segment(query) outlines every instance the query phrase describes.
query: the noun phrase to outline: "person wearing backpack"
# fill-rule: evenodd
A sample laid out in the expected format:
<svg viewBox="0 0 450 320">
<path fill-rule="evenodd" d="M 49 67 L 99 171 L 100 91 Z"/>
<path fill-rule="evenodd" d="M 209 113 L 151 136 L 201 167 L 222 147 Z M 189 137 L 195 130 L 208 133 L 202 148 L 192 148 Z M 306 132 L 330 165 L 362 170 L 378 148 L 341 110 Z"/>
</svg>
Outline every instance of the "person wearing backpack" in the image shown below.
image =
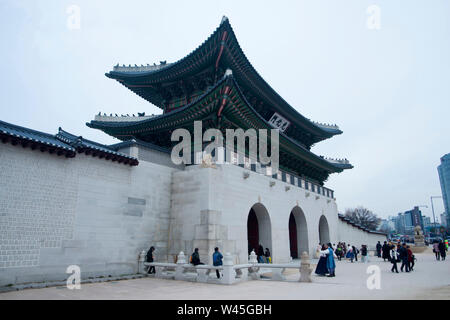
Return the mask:
<svg viewBox="0 0 450 320">
<path fill-rule="evenodd" d="M 223 260 L 223 256 L 220 252 L 218 247 L 215 247 L 213 255 L 213 265 L 215 266 L 219 266 L 223 265 L 222 258 Z M 218 279 L 220 279 L 220 275 L 219 270 L 216 269 L 216 274 Z"/>
<path fill-rule="evenodd" d="M 194 251 L 191 256 L 190 263 L 194 265 L 194 266 L 199 265 L 204 265 L 204 263 L 200 262 L 199 252 L 197 251 L 200 249 L 196 248 L 195 247 Z"/>
</svg>

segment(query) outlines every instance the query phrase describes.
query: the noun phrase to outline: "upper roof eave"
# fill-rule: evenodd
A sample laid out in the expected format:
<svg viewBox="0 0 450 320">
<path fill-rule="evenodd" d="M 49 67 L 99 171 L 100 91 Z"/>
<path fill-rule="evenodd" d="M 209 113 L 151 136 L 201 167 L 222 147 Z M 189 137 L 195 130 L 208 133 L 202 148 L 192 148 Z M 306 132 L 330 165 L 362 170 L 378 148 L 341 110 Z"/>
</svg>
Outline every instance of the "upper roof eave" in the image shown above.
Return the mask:
<svg viewBox="0 0 450 320">
<path fill-rule="evenodd" d="M 224 77 L 208 90 L 194 101 L 183 107 L 173 111 L 173 112 L 160 115 L 149 119 L 133 122 L 105 122 L 94 120 L 85 124 L 89 127 L 99 129 L 101 130 L 109 128 L 129 128 L 138 125 L 149 124 L 155 121 L 172 117 L 182 112 L 198 103 L 215 90 L 226 81 L 229 80 L 236 88 L 241 98 L 254 115 L 256 117 L 268 128 L 273 128 L 251 105 L 243 94 L 232 74 Z M 330 162 L 324 158 L 315 154 L 293 139 L 281 132 L 279 135 L 289 143 L 302 150 L 302 153 L 311 157 L 317 162 L 322 164 L 322 167 L 331 173 L 341 172 L 346 169 L 350 169 L 354 167 L 350 165 L 345 166 Z"/>
<path fill-rule="evenodd" d="M 160 67 L 153 70 L 139 71 L 140 67 L 129 67 L 129 71 L 125 72 L 117 71 L 113 70 L 105 74 L 108 77 L 123 82 L 123 80 L 137 78 L 148 78 L 145 80 L 150 80 L 160 75 L 165 75 L 173 69 L 180 68 L 180 66 L 187 63 L 195 57 L 211 40 L 220 35 L 222 31 L 227 30 L 233 42 L 239 50 L 235 50 L 239 59 L 235 59 L 243 62 L 242 68 L 236 68 L 235 72 L 239 72 L 239 69 L 249 70 L 252 78 L 248 80 L 265 92 L 266 92 L 277 102 L 272 106 L 284 116 L 288 116 L 289 120 L 314 133 L 317 142 L 327 139 L 335 135 L 342 134 L 342 131 L 336 126 L 332 126 L 314 122 L 305 117 L 289 104 L 263 79 L 252 65 L 245 55 L 238 42 L 235 34 L 229 22 L 228 18 L 224 17 L 219 27 L 198 47 L 183 58 L 173 63 L 168 64 L 164 67 Z"/>
</svg>

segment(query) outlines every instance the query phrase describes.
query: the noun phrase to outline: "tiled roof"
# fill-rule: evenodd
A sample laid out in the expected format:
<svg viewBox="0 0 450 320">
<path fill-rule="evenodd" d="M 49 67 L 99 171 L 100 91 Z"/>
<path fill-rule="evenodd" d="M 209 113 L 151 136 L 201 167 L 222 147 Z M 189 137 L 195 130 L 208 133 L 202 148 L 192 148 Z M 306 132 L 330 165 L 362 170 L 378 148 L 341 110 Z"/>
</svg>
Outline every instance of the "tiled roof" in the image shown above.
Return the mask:
<svg viewBox="0 0 450 320">
<path fill-rule="evenodd" d="M 58 156 L 63 154 L 67 157 L 74 157 L 76 153 L 76 149 L 69 145 L 59 140 L 53 135 L 23 127 L 2 121 L 0 121 L 0 134 L 2 142 L 6 143 L 9 142 L 14 145 L 20 144 L 25 147 L 28 146 L 33 149 L 39 148 L 42 151 L 47 151 L 51 153 L 57 151 Z"/>
<path fill-rule="evenodd" d="M 338 214 L 338 218 L 343 221 L 351 225 L 369 233 L 385 235 L 387 234 L 379 231 L 371 230 L 367 228 L 355 223 L 344 215 L 340 214 Z"/>
<path fill-rule="evenodd" d="M 20 145 L 33 149 L 38 149 L 43 152 L 46 151 L 52 154 L 55 153 L 59 156 L 64 155 L 67 157 L 75 157 L 77 153 L 81 153 L 90 154 L 95 157 L 104 158 L 108 160 L 116 161 L 133 166 L 138 165 L 139 161 L 135 158 L 119 152 L 108 146 L 89 140 L 85 139 L 80 136 L 76 136 L 59 128 L 58 134 L 54 135 L 19 126 L 2 121 L 0 121 L 0 140 L 4 143 L 10 143 L 14 145 Z"/>
<path fill-rule="evenodd" d="M 99 156 L 103 154 L 107 159 L 117 157 L 122 158 L 124 163 L 128 163 L 131 165 L 137 165 L 138 161 L 136 158 L 127 155 L 119 152 L 106 145 L 101 144 L 84 138 L 81 136 L 76 136 L 66 131 L 59 127 L 59 131 L 56 138 L 76 148 L 78 152 L 83 153 L 95 155 L 96 153 L 100 155 Z M 137 164 L 131 164 L 135 162 Z"/>
</svg>

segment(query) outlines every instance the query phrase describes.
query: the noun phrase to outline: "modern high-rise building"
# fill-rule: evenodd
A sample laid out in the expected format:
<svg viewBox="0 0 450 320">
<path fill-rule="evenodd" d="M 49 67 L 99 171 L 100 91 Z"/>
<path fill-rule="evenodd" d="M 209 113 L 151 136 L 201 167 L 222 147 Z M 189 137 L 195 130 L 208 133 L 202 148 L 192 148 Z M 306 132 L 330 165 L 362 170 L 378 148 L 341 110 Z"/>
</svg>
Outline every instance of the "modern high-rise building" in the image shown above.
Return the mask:
<svg viewBox="0 0 450 320">
<path fill-rule="evenodd" d="M 445 211 L 447 218 L 450 214 L 450 153 L 448 153 L 441 158 L 441 163 L 438 167 L 438 170 L 441 187 Z"/>
<path fill-rule="evenodd" d="M 419 209 L 417 206 L 410 210 L 403 213 L 398 213 L 398 216 L 394 220 L 396 232 L 407 234 L 412 234 L 414 231 L 414 227 L 418 225 L 424 230 L 424 223 L 421 211 Z"/>
</svg>

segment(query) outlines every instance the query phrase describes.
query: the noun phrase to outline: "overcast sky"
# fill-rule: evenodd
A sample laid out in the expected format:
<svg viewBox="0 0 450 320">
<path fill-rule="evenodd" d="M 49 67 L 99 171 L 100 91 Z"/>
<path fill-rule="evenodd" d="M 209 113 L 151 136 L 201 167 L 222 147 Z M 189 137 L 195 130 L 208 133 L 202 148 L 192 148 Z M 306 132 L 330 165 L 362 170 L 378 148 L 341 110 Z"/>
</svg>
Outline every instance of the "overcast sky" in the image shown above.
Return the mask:
<svg viewBox="0 0 450 320">
<path fill-rule="evenodd" d="M 326 156 L 349 159 L 355 168 L 330 177 L 326 185 L 335 190 L 339 211 L 362 204 L 383 218 L 410 209 L 416 205 L 428 205 L 421 212 L 431 217 L 430 195 L 441 195 L 437 169 L 440 157 L 450 151 L 450 1 L 355 0 L 260 1 L 124 1 L 0 0 L 1 39 L 0 120 L 55 134 L 59 126 L 72 133 L 104 143 L 113 143 L 117 140 L 85 125 L 100 111 L 108 113 L 161 113 L 159 109 L 104 75 L 116 64 L 141 64 L 177 61 L 199 46 L 218 26 L 224 14 L 228 17 L 243 50 L 255 68 L 273 88 L 303 115 L 315 121 L 338 124 L 345 133 L 314 146 L 313 152 Z M 367 8 L 375 4 L 380 11 L 380 29 L 368 29 L 367 20 L 375 16 Z M 80 9 L 80 29 L 69 28 L 72 15 L 67 10 L 72 4 Z M 444 211 L 442 201 L 438 198 L 434 201 L 437 217 Z"/>
</svg>

